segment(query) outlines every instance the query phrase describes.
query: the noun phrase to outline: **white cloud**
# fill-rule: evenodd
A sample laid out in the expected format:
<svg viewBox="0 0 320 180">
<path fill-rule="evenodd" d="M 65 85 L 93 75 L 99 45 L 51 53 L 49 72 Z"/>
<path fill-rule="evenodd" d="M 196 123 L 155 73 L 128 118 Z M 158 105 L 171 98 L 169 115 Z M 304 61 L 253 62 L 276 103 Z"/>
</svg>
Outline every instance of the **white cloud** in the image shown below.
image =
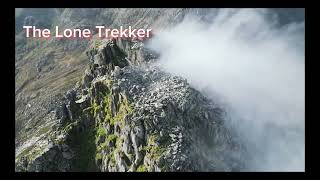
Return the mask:
<svg viewBox="0 0 320 180">
<path fill-rule="evenodd" d="M 254 160 L 249 162 L 249 170 L 278 171 L 304 171 L 305 151 L 304 140 L 305 84 L 304 23 L 294 23 L 281 27 L 277 26 L 277 18 L 269 18 L 267 10 L 246 9 L 236 10 L 223 9 L 218 12 L 211 24 L 199 21 L 196 17 L 188 16 L 183 22 L 172 28 L 158 32 L 150 42 L 149 47 L 161 53 L 160 63 L 168 72 L 185 77 L 196 88 L 200 90 L 209 89 L 213 99 L 222 99 L 230 117 L 229 124 L 235 127 L 238 133 L 248 142 L 248 146 Z"/>
</svg>

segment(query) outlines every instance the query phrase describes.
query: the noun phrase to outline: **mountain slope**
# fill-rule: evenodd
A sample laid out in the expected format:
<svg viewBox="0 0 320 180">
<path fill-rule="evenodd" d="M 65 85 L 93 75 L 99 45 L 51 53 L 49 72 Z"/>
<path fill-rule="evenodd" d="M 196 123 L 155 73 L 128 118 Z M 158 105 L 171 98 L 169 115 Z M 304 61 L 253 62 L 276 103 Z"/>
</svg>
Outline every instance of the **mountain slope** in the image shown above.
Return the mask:
<svg viewBox="0 0 320 180">
<path fill-rule="evenodd" d="M 17 163 L 18 170 L 37 171 L 173 171 L 223 171 L 240 170 L 242 165 L 240 160 L 241 156 L 240 145 L 235 141 L 223 124 L 223 111 L 190 86 L 185 80 L 168 74 L 148 63 L 156 58 L 150 52 L 144 49 L 141 42 L 115 41 L 102 41 L 100 46 L 91 48 L 87 53 L 91 61 L 90 66 L 83 78 L 82 84 L 67 92 L 64 103 L 56 114 L 58 125 L 56 131 L 51 132 L 37 143 L 44 142 L 39 150 L 25 150 L 18 154 Z M 141 54 L 140 59 L 136 61 L 128 56 L 128 52 L 117 46 L 130 46 L 134 54 Z M 50 162 L 59 162 L 54 165 Z M 60 161 L 54 161 L 57 157 Z"/>
</svg>

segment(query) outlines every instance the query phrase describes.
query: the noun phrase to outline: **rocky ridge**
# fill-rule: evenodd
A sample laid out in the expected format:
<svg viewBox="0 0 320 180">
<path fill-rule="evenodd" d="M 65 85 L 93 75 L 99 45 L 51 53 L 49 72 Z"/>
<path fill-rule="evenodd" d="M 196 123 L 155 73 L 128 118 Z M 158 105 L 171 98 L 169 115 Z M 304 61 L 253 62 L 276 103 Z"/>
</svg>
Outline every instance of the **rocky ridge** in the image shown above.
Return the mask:
<svg viewBox="0 0 320 180">
<path fill-rule="evenodd" d="M 92 44 L 86 53 L 90 61 L 89 66 L 80 82 L 73 88 L 66 93 L 64 97 L 51 113 L 52 118 L 56 119 L 49 130 L 41 136 L 30 140 L 18 149 L 16 153 L 16 171 L 105 171 L 110 172 L 119 171 L 238 171 L 243 168 L 241 147 L 224 125 L 223 120 L 224 111 L 215 104 L 189 85 L 185 79 L 168 74 L 152 63 L 156 61 L 157 55 L 144 47 L 143 42 L 137 42 L 122 40 L 102 40 Z"/>
</svg>

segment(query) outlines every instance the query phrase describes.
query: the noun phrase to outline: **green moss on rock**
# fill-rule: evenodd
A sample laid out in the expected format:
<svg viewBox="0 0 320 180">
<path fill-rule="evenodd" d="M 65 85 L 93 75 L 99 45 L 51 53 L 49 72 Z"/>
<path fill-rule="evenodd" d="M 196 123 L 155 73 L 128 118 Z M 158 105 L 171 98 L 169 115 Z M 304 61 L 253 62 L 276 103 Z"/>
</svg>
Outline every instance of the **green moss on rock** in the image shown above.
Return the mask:
<svg viewBox="0 0 320 180">
<path fill-rule="evenodd" d="M 143 164 L 141 165 L 137 168 L 136 172 L 147 172 L 146 168 Z"/>
<path fill-rule="evenodd" d="M 95 100 L 92 104 L 92 110 L 91 108 L 93 116 L 94 117 L 98 116 L 97 115 L 97 113 L 100 109 L 101 108 L 100 105 L 97 104 Z"/>
<path fill-rule="evenodd" d="M 159 160 L 161 156 L 165 153 L 166 149 L 166 148 L 162 146 L 157 144 L 156 142 L 158 138 L 155 134 L 153 134 L 149 136 L 147 146 L 143 147 L 143 149 L 148 155 L 151 159 Z"/>
<path fill-rule="evenodd" d="M 117 136 L 114 134 L 110 134 L 112 135 L 108 135 L 107 140 L 107 142 L 116 142 L 117 140 Z"/>
<path fill-rule="evenodd" d="M 101 153 L 96 153 L 96 158 L 95 156 L 96 161 L 102 160 L 102 156 Z"/>
<path fill-rule="evenodd" d="M 101 126 L 99 126 L 97 130 L 97 135 L 100 136 L 106 136 L 106 133 L 105 129 Z"/>
</svg>

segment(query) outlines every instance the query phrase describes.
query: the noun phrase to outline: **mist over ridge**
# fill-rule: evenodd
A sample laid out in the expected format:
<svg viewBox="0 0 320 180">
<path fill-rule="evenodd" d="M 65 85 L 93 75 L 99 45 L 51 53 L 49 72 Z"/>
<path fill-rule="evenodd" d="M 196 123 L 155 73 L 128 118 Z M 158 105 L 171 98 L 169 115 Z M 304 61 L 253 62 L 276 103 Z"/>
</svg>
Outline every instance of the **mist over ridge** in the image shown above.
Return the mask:
<svg viewBox="0 0 320 180">
<path fill-rule="evenodd" d="M 154 37 L 147 46 L 160 53 L 159 64 L 170 73 L 184 77 L 197 89 L 205 92 L 213 99 L 220 102 L 226 110 L 228 115 L 226 119 L 227 124 L 236 131 L 247 146 L 250 158 L 248 160 L 248 170 L 259 171 L 304 171 L 305 165 L 304 117 L 305 111 L 305 83 L 304 22 L 293 22 L 283 25 L 279 25 L 279 20 L 277 16 L 268 10 L 262 9 L 243 9 L 239 10 L 221 9 L 210 16 L 212 21 L 203 21 L 195 15 L 188 16 L 180 23 L 172 28 L 155 33 Z"/>
</svg>

